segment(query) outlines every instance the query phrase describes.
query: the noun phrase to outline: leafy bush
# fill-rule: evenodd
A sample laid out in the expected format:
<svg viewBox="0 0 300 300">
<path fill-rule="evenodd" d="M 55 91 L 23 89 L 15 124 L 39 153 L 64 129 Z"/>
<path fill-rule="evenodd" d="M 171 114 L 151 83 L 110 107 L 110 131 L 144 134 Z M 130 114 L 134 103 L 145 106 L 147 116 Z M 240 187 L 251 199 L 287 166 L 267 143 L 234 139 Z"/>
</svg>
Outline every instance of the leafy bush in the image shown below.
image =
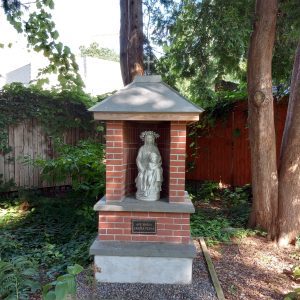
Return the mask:
<svg viewBox="0 0 300 300">
<path fill-rule="evenodd" d="M 20 205 L 17 203 L 10 204 L 5 210 L 5 215 L 10 216 L 10 220 L 6 219 L 3 222 L 0 217 L 0 247 L 1 259 L 8 261 L 17 256 L 27 256 L 33 258 L 38 264 L 43 273 L 52 279 L 63 271 L 68 265 L 72 265 L 76 263 L 84 266 L 91 262 L 91 258 L 89 254 L 89 248 L 97 233 L 97 217 L 92 207 L 95 201 L 93 198 L 79 199 L 72 195 L 68 195 L 68 197 L 51 198 L 39 197 L 35 198 L 31 197 L 26 199 L 29 203 L 29 207 L 25 212 L 17 209 Z"/>
<path fill-rule="evenodd" d="M 26 120 L 33 118 L 38 120 L 42 126 L 44 132 L 53 137 L 61 137 L 66 130 L 70 128 L 81 128 L 92 132 L 93 128 L 93 121 L 92 114 L 87 109 L 97 100 L 77 89 L 71 91 L 67 90 L 60 92 L 45 90 L 41 89 L 36 86 L 25 87 L 20 83 L 13 83 L 0 90 L 0 152 L 8 153 L 11 149 L 8 144 L 8 127 L 13 125 L 15 126 Z"/>
<path fill-rule="evenodd" d="M 292 292 L 288 293 L 284 298 L 284 300 L 296 300 L 300 299 L 300 288 L 295 288 Z M 296 266 L 292 268 L 292 270 L 291 275 L 293 279 L 294 280 L 296 281 L 300 279 L 300 266 Z"/>
<path fill-rule="evenodd" d="M 230 223 L 224 216 L 210 213 L 205 211 L 201 211 L 196 213 L 191 216 L 191 232 L 192 236 L 197 237 L 202 236 L 206 238 L 208 245 L 217 243 L 218 242 L 225 242 L 229 241 L 231 236 L 230 232 L 224 231 L 224 229 L 230 227 Z"/>
<path fill-rule="evenodd" d="M 31 260 L 22 256 L 12 258 L 10 261 L 0 261 L 0 283 L 1 281 L 0 290 L 0 299 L 28 299 L 30 293 L 33 293 L 40 289 L 40 285 L 38 281 L 38 274 L 36 264 Z"/>
<path fill-rule="evenodd" d="M 220 200 L 221 191 L 217 182 L 207 181 L 206 181 L 197 186 L 196 188 L 191 186 L 192 185 L 186 187 L 189 193 L 193 200 L 201 201 L 207 203 L 214 200 Z"/>
<path fill-rule="evenodd" d="M 46 300 L 62 300 L 69 299 L 69 295 L 71 297 L 75 297 L 76 293 L 76 280 L 75 282 L 76 277 L 74 277 L 83 271 L 83 267 L 77 264 L 73 265 L 75 266 L 68 266 L 67 269 L 67 274 L 62 275 L 57 278 L 56 280 L 43 286 L 43 299 Z"/>
<path fill-rule="evenodd" d="M 9 192 L 11 189 L 12 188 L 16 186 L 14 180 L 12 179 L 8 180 L 10 181 L 4 182 L 3 178 L 3 174 L 0 174 L 0 193 L 7 192 Z"/>
<path fill-rule="evenodd" d="M 251 206 L 251 188 L 249 184 L 243 187 L 237 187 L 233 189 L 227 188 L 220 188 L 218 183 L 212 182 L 205 182 L 195 188 L 189 187 L 192 194 L 196 207 L 198 206 L 197 213 L 191 216 L 191 231 L 193 236 L 202 236 L 206 238 L 208 244 L 212 244 L 220 242 L 225 242 L 229 241 L 231 237 L 242 238 L 257 233 L 257 231 L 250 230 L 246 228 Z M 215 207 L 200 204 L 207 203 L 218 200 L 218 205 Z"/>
<path fill-rule="evenodd" d="M 208 245 L 212 245 L 216 244 L 220 242 L 230 242 L 230 239 L 233 237 L 240 239 L 244 238 L 250 235 L 254 235 L 261 232 L 255 230 L 247 229 L 243 227 L 235 227 L 235 224 L 231 220 L 224 212 L 220 211 L 216 212 L 212 210 L 201 210 L 191 216 L 191 233 L 193 237 L 204 237 Z"/>
<path fill-rule="evenodd" d="M 246 226 L 247 224 L 251 208 L 251 196 L 252 198 L 251 189 L 251 185 L 246 185 L 243 187 L 237 187 L 233 189 L 224 189 L 222 198 L 224 202 L 225 206 L 228 210 L 228 216 L 230 219 L 233 226 Z"/>
<path fill-rule="evenodd" d="M 55 147 L 56 157 L 51 159 L 45 159 L 41 158 L 33 160 L 26 158 L 24 163 L 31 163 L 35 166 L 41 168 L 42 172 L 42 178 L 46 181 L 60 183 L 70 178 L 72 179 L 72 186 L 74 190 L 87 197 L 96 197 L 99 195 L 104 193 L 105 185 L 105 167 L 103 163 L 104 154 L 103 145 L 97 142 L 90 140 L 82 140 L 76 146 L 63 144 L 60 140 L 56 140 Z"/>
<path fill-rule="evenodd" d="M 300 288 L 296 288 L 295 290 L 294 288 L 294 291 L 287 294 L 284 298 L 284 300 L 299 300 L 300 298 Z"/>
</svg>

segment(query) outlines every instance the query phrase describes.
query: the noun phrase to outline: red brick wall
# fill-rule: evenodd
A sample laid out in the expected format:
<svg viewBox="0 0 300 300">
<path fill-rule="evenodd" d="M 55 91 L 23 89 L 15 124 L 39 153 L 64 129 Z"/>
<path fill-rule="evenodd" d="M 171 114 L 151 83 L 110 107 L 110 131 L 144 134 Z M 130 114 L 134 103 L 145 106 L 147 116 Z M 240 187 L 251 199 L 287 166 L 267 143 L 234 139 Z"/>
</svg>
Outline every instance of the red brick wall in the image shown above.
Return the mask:
<svg viewBox="0 0 300 300">
<path fill-rule="evenodd" d="M 190 242 L 190 215 L 186 213 L 171 213 L 139 212 L 100 211 L 99 216 L 99 239 L 109 241 L 122 241 L 157 242 L 180 243 L 186 244 Z M 157 234 L 153 235 L 131 234 L 131 219 L 156 220 L 157 222 Z"/>
<path fill-rule="evenodd" d="M 105 124 L 107 125 L 106 130 L 106 197 L 107 201 L 112 201 L 116 200 L 121 201 L 125 194 L 125 172 L 126 166 L 124 163 L 124 157 L 123 153 L 124 143 L 124 121 L 109 121 Z"/>
<path fill-rule="evenodd" d="M 172 202 L 185 202 L 184 196 L 185 186 L 185 168 L 186 146 L 186 122 L 180 121 L 172 121 L 170 131 L 170 168 L 169 201 Z"/>
</svg>

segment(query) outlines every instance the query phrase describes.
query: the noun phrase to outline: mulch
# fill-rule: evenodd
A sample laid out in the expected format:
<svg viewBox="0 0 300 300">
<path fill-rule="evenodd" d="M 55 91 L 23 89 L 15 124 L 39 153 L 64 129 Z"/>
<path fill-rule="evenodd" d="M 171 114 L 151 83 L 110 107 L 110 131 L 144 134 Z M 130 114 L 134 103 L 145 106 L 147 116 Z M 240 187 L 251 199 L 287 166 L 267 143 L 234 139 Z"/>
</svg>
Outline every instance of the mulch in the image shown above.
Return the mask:
<svg viewBox="0 0 300 300">
<path fill-rule="evenodd" d="M 278 299 L 282 300 L 287 293 L 292 291 L 296 287 L 300 287 L 292 278 L 290 274 L 291 268 L 296 265 L 300 265 L 300 251 L 293 246 L 283 249 L 278 248 L 275 244 L 268 242 L 266 238 L 258 236 L 252 236 L 240 240 L 236 239 L 231 243 L 217 245 L 209 248 L 209 251 L 212 259 L 226 299 Z"/>
</svg>

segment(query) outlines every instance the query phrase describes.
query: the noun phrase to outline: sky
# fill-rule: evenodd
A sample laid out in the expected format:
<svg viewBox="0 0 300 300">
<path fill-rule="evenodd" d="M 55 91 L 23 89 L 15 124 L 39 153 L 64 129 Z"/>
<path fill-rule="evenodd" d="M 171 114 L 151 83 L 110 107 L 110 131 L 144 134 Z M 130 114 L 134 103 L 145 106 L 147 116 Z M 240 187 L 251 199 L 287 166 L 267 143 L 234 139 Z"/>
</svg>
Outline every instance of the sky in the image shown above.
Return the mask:
<svg viewBox="0 0 300 300">
<path fill-rule="evenodd" d="M 119 0 L 86 0 L 82 1 L 76 0 L 55 0 L 55 7 L 52 12 L 53 20 L 60 35 L 58 40 L 70 47 L 74 54 L 79 53 L 79 46 L 82 45 L 88 46 L 91 42 L 96 42 L 101 46 L 113 49 L 118 53 L 119 51 L 119 37 L 120 17 Z M 34 51 L 28 52 L 26 40 L 22 34 L 18 34 L 14 28 L 7 22 L 2 8 L 0 8 L 0 43 L 7 45 L 12 42 L 12 48 L 6 47 L 0 50 L 0 75 L 4 75 L 8 72 L 29 63 L 32 56 L 37 55 Z"/>
</svg>

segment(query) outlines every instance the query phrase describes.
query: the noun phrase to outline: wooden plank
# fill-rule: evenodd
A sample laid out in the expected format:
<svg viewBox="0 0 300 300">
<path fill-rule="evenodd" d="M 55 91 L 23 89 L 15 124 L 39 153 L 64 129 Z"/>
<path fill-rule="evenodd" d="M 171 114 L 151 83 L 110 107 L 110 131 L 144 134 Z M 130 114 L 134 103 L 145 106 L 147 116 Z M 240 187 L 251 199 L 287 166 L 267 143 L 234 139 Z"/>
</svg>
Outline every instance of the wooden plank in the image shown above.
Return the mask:
<svg viewBox="0 0 300 300">
<path fill-rule="evenodd" d="M 37 158 L 38 150 L 38 136 L 37 121 L 38 120 L 34 119 L 32 121 L 32 159 L 36 159 Z M 33 177 L 32 186 L 34 187 L 38 187 L 39 170 L 35 167 L 32 167 L 32 171 Z"/>
<path fill-rule="evenodd" d="M 20 156 L 22 152 L 23 136 L 23 127 L 20 125 L 19 125 L 14 128 L 14 140 L 15 148 L 14 146 L 15 152 L 14 150 L 15 157 L 14 155 L 15 172 L 14 176 L 16 185 L 19 187 L 23 186 L 22 185 L 21 172 L 21 167 L 18 161 L 18 157 Z"/>
<path fill-rule="evenodd" d="M 198 240 L 200 244 L 206 261 L 209 273 L 213 283 L 217 296 L 219 300 L 225 300 L 225 297 L 219 281 L 217 275 L 212 261 L 207 248 L 203 237 L 200 237 Z"/>
<path fill-rule="evenodd" d="M 27 157 L 28 155 L 31 159 L 33 156 L 33 142 L 34 144 L 33 137 L 33 119 L 29 119 L 31 120 L 28 120 L 28 129 L 27 134 L 28 146 Z M 31 164 L 27 164 L 28 178 L 28 187 L 31 188 L 34 186 L 34 178 L 33 167 Z"/>
<path fill-rule="evenodd" d="M 29 150 L 30 146 L 29 143 L 30 127 L 29 129 L 30 125 L 29 119 L 24 122 L 23 129 L 23 150 L 22 157 L 30 155 L 29 154 Z M 23 164 L 22 161 L 22 159 L 21 156 L 19 162 L 22 168 L 23 173 L 23 185 L 26 189 L 27 188 L 30 186 L 29 169 L 28 165 Z"/>
<path fill-rule="evenodd" d="M 4 157 L 4 174 L 3 172 L 5 180 L 5 181 L 9 181 L 10 180 L 9 167 L 9 159 L 11 155 L 10 151 L 9 153 L 7 153 Z M 9 128 L 7 128 L 8 130 L 8 146 L 9 144 Z M 0 172 L 1 174 L 1 170 Z"/>
<path fill-rule="evenodd" d="M 7 179 L 7 175 L 5 171 L 5 156 L 0 153 L 0 174 L 4 175 L 3 176 L 3 178 L 0 178 L 1 181 L 3 179 L 5 182 Z"/>
<path fill-rule="evenodd" d="M 135 120 L 148 121 L 153 120 L 168 121 L 198 121 L 200 115 L 195 113 L 112 113 L 94 112 L 94 119 L 97 120 Z"/>
<path fill-rule="evenodd" d="M 7 160 L 9 172 L 9 178 L 14 180 L 15 182 L 15 158 L 14 160 L 15 154 L 15 148 L 14 131 L 14 127 L 12 126 L 9 127 L 8 135 L 9 139 L 8 143 L 12 150 L 11 151 L 7 156 Z"/>
<path fill-rule="evenodd" d="M 37 142 L 38 150 L 37 154 L 40 158 L 44 158 L 43 149 L 43 136 L 41 126 L 38 122 L 37 124 Z M 38 181 L 39 181 L 38 185 L 39 187 L 43 187 L 44 185 L 43 181 L 39 172 L 39 176 Z"/>
</svg>

